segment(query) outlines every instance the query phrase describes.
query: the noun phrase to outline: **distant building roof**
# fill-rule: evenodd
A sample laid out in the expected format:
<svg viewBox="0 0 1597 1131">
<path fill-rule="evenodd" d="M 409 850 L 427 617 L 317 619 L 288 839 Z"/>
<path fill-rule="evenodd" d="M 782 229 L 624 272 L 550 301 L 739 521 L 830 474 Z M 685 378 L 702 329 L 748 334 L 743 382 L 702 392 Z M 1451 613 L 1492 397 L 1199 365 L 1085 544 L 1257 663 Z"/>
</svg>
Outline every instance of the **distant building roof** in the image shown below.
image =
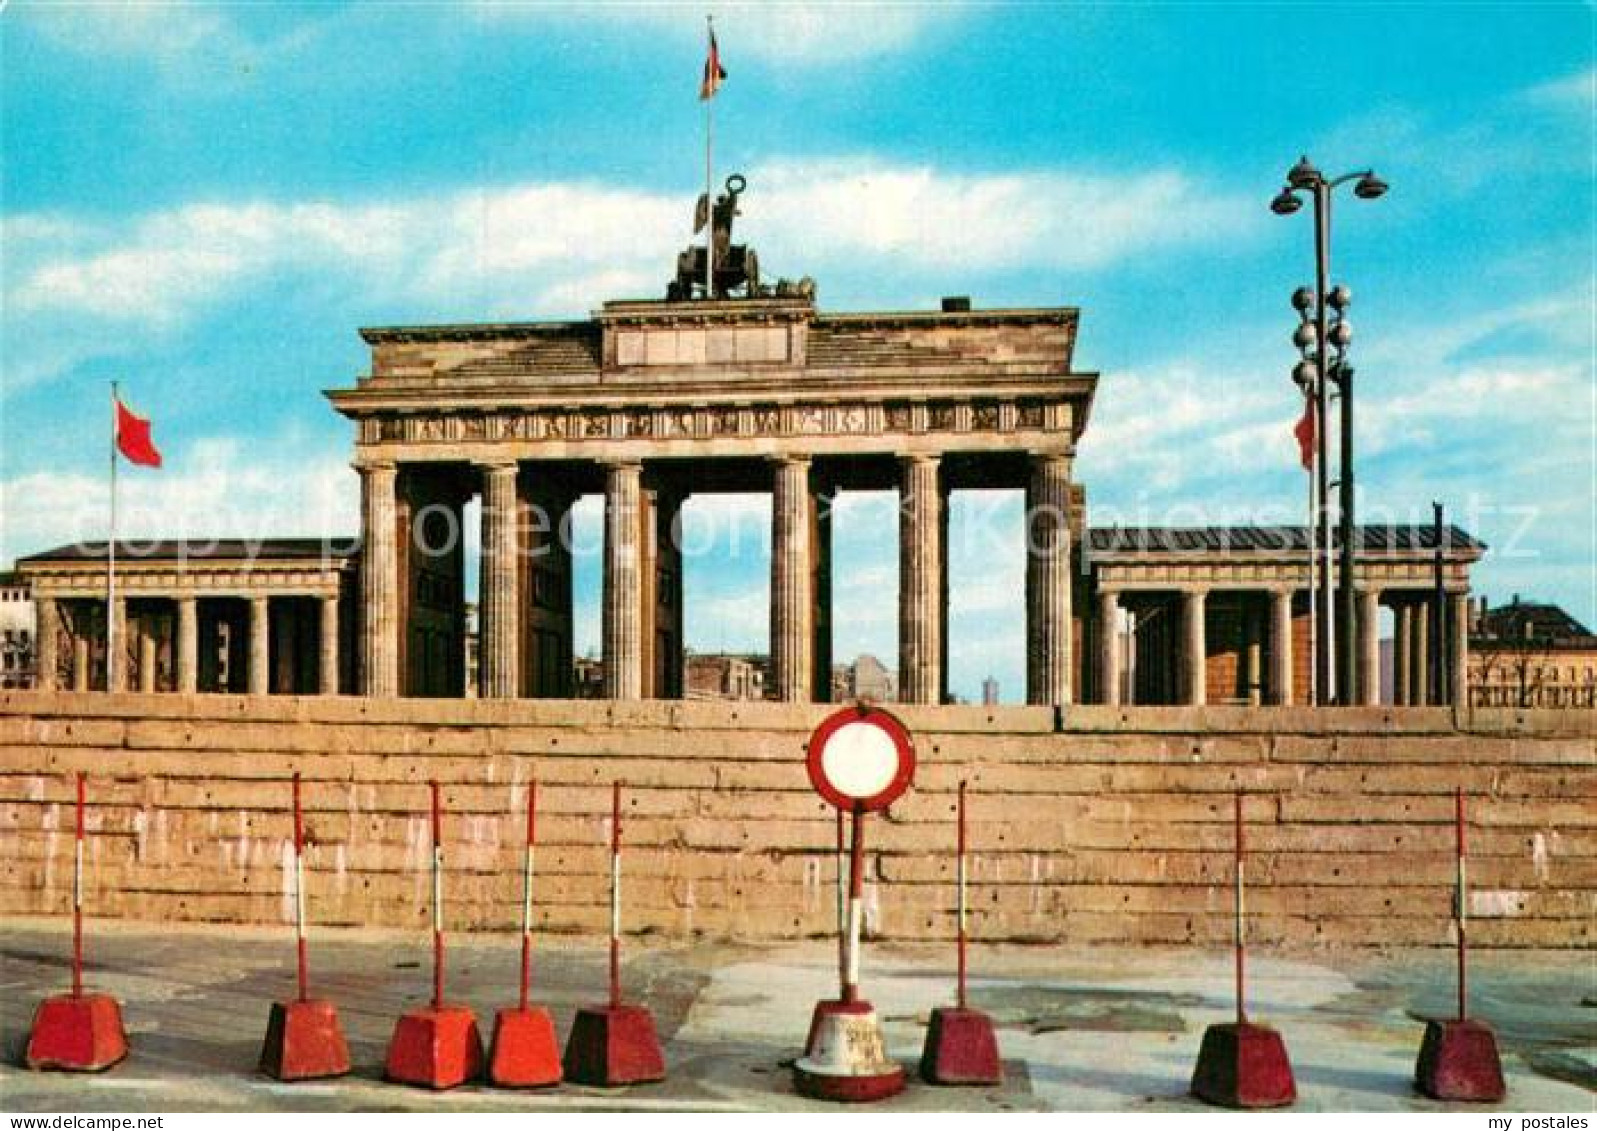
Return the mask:
<svg viewBox="0 0 1597 1131">
<path fill-rule="evenodd" d="M 117 540 L 116 554 L 119 561 L 237 560 L 350 558 L 359 552 L 359 538 L 319 538 Z M 17 559 L 17 564 L 58 562 L 62 563 L 103 561 L 107 560 L 107 543 L 102 541 L 69 544 Z"/>
<path fill-rule="evenodd" d="M 1276 526 L 1242 525 L 1199 527 L 1093 527 L 1087 531 L 1087 547 L 1093 555 L 1165 553 L 1176 554 L 1274 553 L 1307 552 L 1309 548 L 1309 528 L 1302 526 Z M 1358 528 L 1358 550 L 1365 553 L 1410 553 L 1435 550 L 1437 541 L 1431 525 L 1366 525 Z M 1477 558 L 1487 546 L 1455 525 L 1444 529 L 1448 551 Z"/>
<path fill-rule="evenodd" d="M 1509 604 L 1484 611 L 1477 622 L 1473 637 L 1482 641 L 1505 642 L 1555 648 L 1597 648 L 1597 638 L 1583 625 L 1558 605 L 1546 602 L 1525 602 L 1516 597 Z"/>
</svg>

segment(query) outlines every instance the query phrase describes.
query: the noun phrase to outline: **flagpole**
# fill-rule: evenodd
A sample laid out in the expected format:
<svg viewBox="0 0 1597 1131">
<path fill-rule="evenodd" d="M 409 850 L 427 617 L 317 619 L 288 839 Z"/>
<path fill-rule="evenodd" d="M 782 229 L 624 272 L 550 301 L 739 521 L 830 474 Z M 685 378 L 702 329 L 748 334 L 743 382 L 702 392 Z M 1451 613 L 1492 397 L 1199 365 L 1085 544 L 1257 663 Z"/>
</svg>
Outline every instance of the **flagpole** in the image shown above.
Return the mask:
<svg viewBox="0 0 1597 1131">
<path fill-rule="evenodd" d="M 713 256 L 714 252 L 713 187 L 713 111 L 714 99 L 712 91 L 710 97 L 704 99 L 706 107 L 706 156 L 705 160 L 706 244 L 705 300 L 713 299 Z M 707 14 L 706 18 L 709 37 L 713 43 L 713 17 Z M 706 75 L 713 81 L 714 75 Z"/>
<path fill-rule="evenodd" d="M 113 379 L 110 383 L 111 391 L 111 432 L 109 450 L 110 472 L 110 532 L 107 546 L 106 659 L 106 691 L 114 690 L 113 666 L 116 662 L 115 574 L 117 525 L 117 482 L 118 382 Z"/>
</svg>

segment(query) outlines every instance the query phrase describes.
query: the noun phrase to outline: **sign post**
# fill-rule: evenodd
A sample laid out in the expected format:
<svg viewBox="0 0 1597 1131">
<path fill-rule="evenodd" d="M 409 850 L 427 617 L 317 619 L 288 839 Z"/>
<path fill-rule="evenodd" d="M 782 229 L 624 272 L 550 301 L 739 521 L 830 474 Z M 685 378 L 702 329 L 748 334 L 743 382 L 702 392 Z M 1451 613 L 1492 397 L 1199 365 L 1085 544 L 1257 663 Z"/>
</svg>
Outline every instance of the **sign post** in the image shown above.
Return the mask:
<svg viewBox="0 0 1597 1131">
<path fill-rule="evenodd" d="M 907 728 L 888 712 L 861 704 L 828 715 L 812 734 L 805 764 L 813 788 L 840 813 L 851 816 L 847 900 L 842 931 L 839 998 L 816 1003 L 805 1054 L 794 1063 L 795 1086 L 804 1096 L 842 1102 L 868 1102 L 888 1098 L 904 1089 L 904 1069 L 886 1056 L 879 1020 L 872 1006 L 860 995 L 859 980 L 863 907 L 864 833 L 867 814 L 885 809 L 908 789 L 916 766 L 913 744 Z"/>
</svg>

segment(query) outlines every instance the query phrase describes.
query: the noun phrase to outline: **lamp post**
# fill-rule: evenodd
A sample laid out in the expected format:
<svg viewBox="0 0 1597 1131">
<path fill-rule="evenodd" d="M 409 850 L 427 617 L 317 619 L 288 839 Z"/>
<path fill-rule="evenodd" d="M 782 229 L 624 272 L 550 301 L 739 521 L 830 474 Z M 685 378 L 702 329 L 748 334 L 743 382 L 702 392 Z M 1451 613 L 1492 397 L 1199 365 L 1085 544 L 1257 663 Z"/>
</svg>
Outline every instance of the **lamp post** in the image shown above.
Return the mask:
<svg viewBox="0 0 1597 1131">
<path fill-rule="evenodd" d="M 1304 362 L 1312 369 L 1316 425 L 1317 466 L 1315 487 L 1318 521 L 1311 537 L 1320 548 L 1322 595 L 1315 602 L 1315 672 L 1318 703 L 1356 703 L 1356 600 L 1354 588 L 1355 524 L 1353 453 L 1353 370 L 1345 358 L 1352 339 L 1352 328 L 1345 315 L 1352 296 L 1346 287 L 1329 288 L 1331 207 L 1332 193 L 1341 185 L 1352 182 L 1355 196 L 1370 201 L 1384 195 L 1388 187 L 1372 170 L 1363 170 L 1328 179 L 1304 156 L 1286 175 L 1286 185 L 1271 203 L 1272 212 L 1290 216 L 1302 206 L 1301 192 L 1312 199 L 1315 223 L 1316 281 L 1312 295 L 1301 288 L 1292 298 L 1302 322 L 1293 336 L 1304 357 L 1294 374 L 1301 385 L 1308 374 Z M 1336 589 L 1336 631 L 1333 645 L 1331 600 L 1333 547 L 1330 536 L 1327 426 L 1329 393 L 1334 384 L 1340 400 L 1340 455 L 1337 485 L 1340 534 L 1340 575 Z"/>
</svg>

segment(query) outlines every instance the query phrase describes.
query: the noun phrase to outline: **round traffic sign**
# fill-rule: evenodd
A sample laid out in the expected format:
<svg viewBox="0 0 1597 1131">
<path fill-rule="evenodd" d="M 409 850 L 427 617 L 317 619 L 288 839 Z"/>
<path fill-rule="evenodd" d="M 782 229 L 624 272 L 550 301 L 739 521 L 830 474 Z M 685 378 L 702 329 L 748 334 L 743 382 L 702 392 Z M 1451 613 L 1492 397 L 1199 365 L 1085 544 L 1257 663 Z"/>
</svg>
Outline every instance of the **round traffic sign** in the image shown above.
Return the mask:
<svg viewBox="0 0 1597 1131">
<path fill-rule="evenodd" d="M 915 766 L 913 743 L 906 727 L 895 717 L 881 708 L 861 706 L 846 707 L 827 717 L 814 731 L 809 742 L 806 766 L 812 785 L 827 802 L 844 811 L 877 811 L 885 808 L 905 792 L 911 782 Z"/>
</svg>

